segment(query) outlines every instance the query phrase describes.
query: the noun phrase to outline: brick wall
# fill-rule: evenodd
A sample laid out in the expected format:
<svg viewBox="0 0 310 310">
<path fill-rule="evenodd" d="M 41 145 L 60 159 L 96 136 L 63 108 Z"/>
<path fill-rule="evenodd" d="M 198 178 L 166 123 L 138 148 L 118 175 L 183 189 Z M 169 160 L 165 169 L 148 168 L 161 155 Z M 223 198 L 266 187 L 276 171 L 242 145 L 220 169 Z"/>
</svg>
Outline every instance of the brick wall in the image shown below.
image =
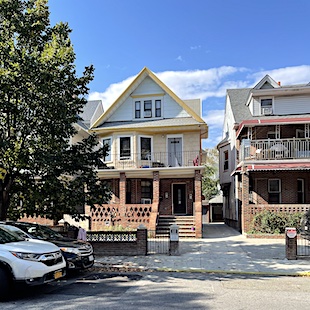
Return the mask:
<svg viewBox="0 0 310 310">
<path fill-rule="evenodd" d="M 137 229 L 136 236 L 136 241 L 114 241 L 110 242 L 106 241 L 90 241 L 93 247 L 95 255 L 114 256 L 126 256 L 143 255 L 147 255 L 147 229 Z M 123 234 L 127 234 L 124 231 Z M 88 236 L 89 238 L 89 233 Z"/>
<path fill-rule="evenodd" d="M 179 178 L 177 179 L 161 179 L 160 181 L 160 185 L 159 196 L 162 197 L 160 202 L 159 205 L 159 213 L 162 215 L 170 215 L 173 213 L 172 206 L 172 184 L 174 184 L 181 183 L 186 184 L 186 188 L 187 210 L 187 214 L 191 215 L 193 214 L 193 210 L 194 188 L 194 180 L 192 179 L 185 179 Z M 168 198 L 165 197 L 165 192 L 169 193 L 168 194 Z M 193 199 L 190 199 L 189 195 L 191 194 Z M 201 202 L 201 198 L 200 196 L 200 200 Z"/>
</svg>

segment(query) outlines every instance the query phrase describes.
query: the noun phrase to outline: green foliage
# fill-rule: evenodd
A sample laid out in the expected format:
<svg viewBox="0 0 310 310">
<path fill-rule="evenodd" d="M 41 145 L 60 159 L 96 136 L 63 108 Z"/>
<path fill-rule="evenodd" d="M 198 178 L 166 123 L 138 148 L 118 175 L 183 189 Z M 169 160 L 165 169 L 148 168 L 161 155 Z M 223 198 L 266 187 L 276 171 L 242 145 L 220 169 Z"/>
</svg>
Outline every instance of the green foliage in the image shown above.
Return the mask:
<svg viewBox="0 0 310 310">
<path fill-rule="evenodd" d="M 218 186 L 219 182 L 218 177 L 218 153 L 216 149 L 212 149 L 210 150 L 204 150 L 207 154 L 204 173 L 202 177 L 202 192 L 206 200 L 209 200 L 214 197 L 219 193 Z"/>
<path fill-rule="evenodd" d="M 296 213 L 274 212 L 267 210 L 265 210 L 255 215 L 252 224 L 252 230 L 248 233 L 259 234 L 281 234 L 285 233 L 285 227 L 296 227 L 298 232 L 300 229 L 300 224 L 303 213 Z"/>
<path fill-rule="evenodd" d="M 5 219 L 10 206 L 10 216 L 17 217 L 24 213 L 28 215 L 43 215 L 56 220 L 64 212 L 74 215 L 77 208 L 87 202 L 91 205 L 104 201 L 108 193 L 106 186 L 98 180 L 95 171 L 96 165 L 104 150 L 92 151 L 98 142 L 93 135 L 74 146 L 70 146 L 70 138 L 77 133 L 74 125 L 86 102 L 85 96 L 88 92 L 88 84 L 93 78 L 94 67 L 86 67 L 81 77 L 77 76 L 74 62 L 75 54 L 69 36 L 71 31 L 65 22 L 50 27 L 47 0 L 0 0 L 0 162 L 0 219 Z M 87 188 L 86 194 L 83 188 Z"/>
</svg>

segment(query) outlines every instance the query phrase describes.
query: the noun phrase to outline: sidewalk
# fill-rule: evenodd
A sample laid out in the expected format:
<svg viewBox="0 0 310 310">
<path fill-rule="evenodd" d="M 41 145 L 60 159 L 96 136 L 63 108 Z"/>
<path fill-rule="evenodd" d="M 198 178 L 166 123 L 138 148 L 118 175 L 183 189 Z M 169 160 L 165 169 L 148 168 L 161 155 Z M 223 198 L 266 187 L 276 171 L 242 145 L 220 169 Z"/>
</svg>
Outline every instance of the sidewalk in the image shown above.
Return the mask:
<svg viewBox="0 0 310 310">
<path fill-rule="evenodd" d="M 304 260 L 287 260 L 285 257 L 285 240 L 275 239 L 257 239 L 247 238 L 236 231 L 222 223 L 213 223 L 204 225 L 204 230 L 203 239 L 180 239 L 179 248 L 180 255 L 176 256 L 163 255 L 133 256 L 96 256 L 95 267 L 100 267 L 109 270 L 148 271 L 176 271 L 220 273 L 232 273 L 266 275 L 310 276 L 310 261 Z"/>
</svg>

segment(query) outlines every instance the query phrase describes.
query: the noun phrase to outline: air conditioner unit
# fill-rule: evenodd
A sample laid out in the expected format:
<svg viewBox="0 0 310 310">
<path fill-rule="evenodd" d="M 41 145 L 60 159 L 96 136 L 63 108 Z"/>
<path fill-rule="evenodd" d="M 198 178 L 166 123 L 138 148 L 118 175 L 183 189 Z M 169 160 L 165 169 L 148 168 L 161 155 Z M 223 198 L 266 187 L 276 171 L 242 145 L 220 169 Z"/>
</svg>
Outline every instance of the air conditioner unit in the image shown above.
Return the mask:
<svg viewBox="0 0 310 310">
<path fill-rule="evenodd" d="M 152 111 L 148 110 L 146 111 L 144 111 L 144 117 L 151 117 L 152 115 Z"/>
<path fill-rule="evenodd" d="M 271 115 L 273 111 L 272 112 L 272 108 L 268 107 L 269 108 L 265 107 L 263 108 L 262 109 L 262 114 L 265 115 Z"/>
<path fill-rule="evenodd" d="M 151 204 L 151 202 L 152 204 L 151 199 L 142 198 L 141 201 L 142 204 Z"/>
</svg>

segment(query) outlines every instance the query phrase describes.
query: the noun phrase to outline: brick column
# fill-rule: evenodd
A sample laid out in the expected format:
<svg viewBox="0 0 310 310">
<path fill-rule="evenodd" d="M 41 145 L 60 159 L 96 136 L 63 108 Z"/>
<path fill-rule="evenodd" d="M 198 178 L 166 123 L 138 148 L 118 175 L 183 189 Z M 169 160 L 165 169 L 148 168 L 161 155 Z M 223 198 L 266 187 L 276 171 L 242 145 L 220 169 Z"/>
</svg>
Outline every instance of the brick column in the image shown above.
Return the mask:
<svg viewBox="0 0 310 310">
<path fill-rule="evenodd" d="M 245 233 L 249 231 L 251 222 L 251 217 L 249 203 L 249 176 L 247 172 L 246 171 L 246 167 L 243 167 L 242 178 L 242 197 L 241 195 L 242 202 L 241 200 L 242 205 L 241 210 L 242 210 L 241 219 L 241 229 L 243 233 Z"/>
<path fill-rule="evenodd" d="M 141 224 L 137 229 L 137 250 L 140 256 L 141 255 L 147 255 L 148 242 L 147 237 L 147 228 L 143 225 Z"/>
<path fill-rule="evenodd" d="M 153 174 L 153 205 L 154 203 L 158 204 L 159 202 L 159 173 L 158 171 L 154 171 Z"/>
<path fill-rule="evenodd" d="M 158 171 L 154 171 L 153 174 L 153 192 L 152 209 L 151 213 L 150 224 L 149 226 L 150 230 L 156 230 L 156 225 L 157 217 L 159 206 L 159 190 L 160 184 L 159 177 L 159 173 Z"/>
<path fill-rule="evenodd" d="M 120 205 L 124 206 L 126 203 L 126 174 L 123 172 L 120 173 L 119 188 L 119 193 L 120 201 Z"/>
<path fill-rule="evenodd" d="M 195 226 L 196 238 L 202 238 L 202 186 L 201 182 L 202 178 L 201 174 L 199 170 L 195 170 L 195 182 L 194 180 L 195 188 L 195 197 L 194 208 L 195 222 Z"/>
<path fill-rule="evenodd" d="M 286 228 L 285 232 L 286 238 L 286 258 L 289 260 L 296 260 L 297 258 L 297 237 L 296 228 Z"/>
</svg>

